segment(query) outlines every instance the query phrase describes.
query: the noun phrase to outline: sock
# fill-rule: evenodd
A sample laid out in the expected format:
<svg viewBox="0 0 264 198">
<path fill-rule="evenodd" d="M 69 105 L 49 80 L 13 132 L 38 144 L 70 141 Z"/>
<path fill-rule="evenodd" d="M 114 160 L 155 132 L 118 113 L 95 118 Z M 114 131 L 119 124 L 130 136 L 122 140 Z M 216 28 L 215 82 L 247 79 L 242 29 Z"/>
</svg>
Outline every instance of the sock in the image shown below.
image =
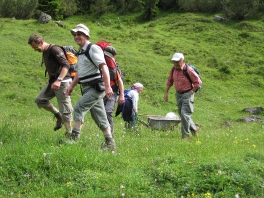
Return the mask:
<svg viewBox="0 0 264 198">
<path fill-rule="evenodd" d="M 72 133 L 80 134 L 80 129 L 78 129 L 74 128 L 72 131 Z"/>
<path fill-rule="evenodd" d="M 104 132 L 104 137 L 106 138 L 110 138 L 111 139 L 112 138 L 111 129 L 109 126 L 106 130 L 104 130 L 103 134 Z"/>
<path fill-rule="evenodd" d="M 72 132 L 72 128 L 70 127 L 71 128 L 66 128 L 66 133 L 71 134 Z"/>
</svg>

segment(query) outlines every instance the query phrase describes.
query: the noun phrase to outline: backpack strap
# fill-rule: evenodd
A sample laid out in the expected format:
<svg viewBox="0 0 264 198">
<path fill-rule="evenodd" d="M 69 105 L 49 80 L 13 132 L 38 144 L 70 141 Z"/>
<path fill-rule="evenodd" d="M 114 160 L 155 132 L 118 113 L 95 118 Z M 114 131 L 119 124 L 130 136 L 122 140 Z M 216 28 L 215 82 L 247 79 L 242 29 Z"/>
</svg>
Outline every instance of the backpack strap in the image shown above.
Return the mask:
<svg viewBox="0 0 264 198">
<path fill-rule="evenodd" d="M 183 71 L 183 74 L 187 77 L 191 84 L 192 84 L 192 81 L 188 73 L 188 70 L 189 64 L 185 64 Z"/>
<path fill-rule="evenodd" d="M 43 66 L 44 62 L 44 51 L 42 54 L 42 59 L 41 66 Z M 47 49 L 47 50 L 51 49 L 54 45 L 55 44 L 50 44 L 48 48 Z M 47 70 L 47 69 L 45 69 L 45 76 L 46 78 Z M 54 55 L 52 53 L 52 52 L 50 54 Z"/>
<path fill-rule="evenodd" d="M 96 66 L 96 65 L 90 56 L 89 52 L 91 48 L 92 45 L 95 45 L 93 43 L 89 43 L 85 51 L 83 52 L 78 52 L 78 55 L 80 55 L 84 54 L 88 59 L 88 60 Z M 102 72 L 100 68 L 99 69 L 101 76 L 102 79 Z M 86 77 L 83 78 L 89 78 L 90 76 Z"/>
</svg>

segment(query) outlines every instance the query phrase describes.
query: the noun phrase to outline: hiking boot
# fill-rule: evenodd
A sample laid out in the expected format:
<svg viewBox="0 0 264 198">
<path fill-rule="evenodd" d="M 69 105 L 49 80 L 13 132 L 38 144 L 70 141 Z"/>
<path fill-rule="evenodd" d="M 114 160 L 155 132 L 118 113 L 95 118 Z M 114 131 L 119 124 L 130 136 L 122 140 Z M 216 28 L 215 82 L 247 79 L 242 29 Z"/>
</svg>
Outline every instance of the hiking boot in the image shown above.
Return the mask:
<svg viewBox="0 0 264 198">
<path fill-rule="evenodd" d="M 101 150 L 114 150 L 112 151 L 116 150 L 115 142 L 113 138 L 105 138 L 105 143 L 106 144 L 102 145 Z"/>
<path fill-rule="evenodd" d="M 56 126 L 54 127 L 54 131 L 59 130 L 63 125 L 63 121 L 62 116 L 59 111 L 58 113 L 54 114 L 57 120 L 56 122 Z"/>
<path fill-rule="evenodd" d="M 80 133 L 75 131 L 72 131 L 70 138 L 75 141 L 78 141 L 80 138 Z"/>
</svg>

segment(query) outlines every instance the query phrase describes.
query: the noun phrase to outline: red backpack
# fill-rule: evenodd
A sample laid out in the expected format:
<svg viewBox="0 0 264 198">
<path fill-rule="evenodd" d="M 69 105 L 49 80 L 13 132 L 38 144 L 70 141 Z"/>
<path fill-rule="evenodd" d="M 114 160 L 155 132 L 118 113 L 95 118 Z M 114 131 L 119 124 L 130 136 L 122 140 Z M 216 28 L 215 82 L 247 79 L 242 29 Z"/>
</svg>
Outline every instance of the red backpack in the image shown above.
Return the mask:
<svg viewBox="0 0 264 198">
<path fill-rule="evenodd" d="M 114 58 L 115 54 L 116 56 L 116 51 L 114 47 L 111 44 L 104 40 L 100 40 L 102 41 L 99 41 L 95 44 L 98 45 L 103 50 L 106 63 L 108 67 L 110 76 L 110 81 L 114 81 L 116 76 L 116 70 L 118 70 L 122 79 L 124 83 L 124 80 L 123 75 L 117 63 Z M 84 53 L 89 60 L 95 65 L 91 58 L 89 54 L 89 51 L 93 43 L 90 43 L 87 47 L 86 51 Z"/>
</svg>

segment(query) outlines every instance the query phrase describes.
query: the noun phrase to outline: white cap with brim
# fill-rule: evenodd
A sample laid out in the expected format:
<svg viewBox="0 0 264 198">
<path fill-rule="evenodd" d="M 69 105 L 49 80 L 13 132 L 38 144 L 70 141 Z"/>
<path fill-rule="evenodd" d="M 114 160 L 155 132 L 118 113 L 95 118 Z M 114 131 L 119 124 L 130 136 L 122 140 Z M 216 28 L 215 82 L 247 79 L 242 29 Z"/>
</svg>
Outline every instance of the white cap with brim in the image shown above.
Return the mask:
<svg viewBox="0 0 264 198">
<path fill-rule="evenodd" d="M 142 84 L 137 82 L 138 83 L 134 83 L 132 87 L 137 88 L 143 88 L 143 85 Z"/>
<path fill-rule="evenodd" d="M 74 31 L 74 33 L 79 32 L 81 32 L 87 36 L 90 37 L 89 31 L 88 27 L 82 24 L 78 24 L 74 29 L 71 29 L 72 34 Z"/>
<path fill-rule="evenodd" d="M 174 61 L 179 61 L 181 59 L 185 60 L 184 59 L 184 55 L 181 53 L 175 53 L 172 58 L 171 60 Z"/>
</svg>

